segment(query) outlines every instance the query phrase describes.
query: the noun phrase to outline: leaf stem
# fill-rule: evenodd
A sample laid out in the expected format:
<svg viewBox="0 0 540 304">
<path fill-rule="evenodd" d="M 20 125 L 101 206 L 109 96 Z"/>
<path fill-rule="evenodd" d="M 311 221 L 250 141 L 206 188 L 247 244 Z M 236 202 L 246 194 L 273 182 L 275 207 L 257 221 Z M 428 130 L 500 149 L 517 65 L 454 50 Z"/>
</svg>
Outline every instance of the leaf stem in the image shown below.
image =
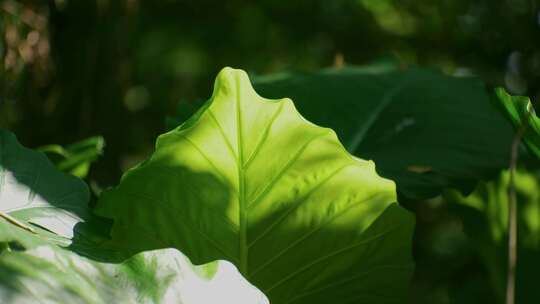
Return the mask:
<svg viewBox="0 0 540 304">
<path fill-rule="evenodd" d="M 512 142 L 509 169 L 508 206 L 508 263 L 507 276 L 506 299 L 506 304 L 515 304 L 515 283 L 517 259 L 517 202 L 515 184 L 515 174 L 518 158 L 518 150 L 521 139 L 526 129 L 527 125 L 523 124 L 519 129 L 515 135 Z"/>
<path fill-rule="evenodd" d="M 0 217 L 5 219 L 7 221 L 16 226 L 32 233 L 36 234 L 36 231 L 31 227 L 23 223 L 11 216 L 1 211 L 0 212 Z"/>
</svg>

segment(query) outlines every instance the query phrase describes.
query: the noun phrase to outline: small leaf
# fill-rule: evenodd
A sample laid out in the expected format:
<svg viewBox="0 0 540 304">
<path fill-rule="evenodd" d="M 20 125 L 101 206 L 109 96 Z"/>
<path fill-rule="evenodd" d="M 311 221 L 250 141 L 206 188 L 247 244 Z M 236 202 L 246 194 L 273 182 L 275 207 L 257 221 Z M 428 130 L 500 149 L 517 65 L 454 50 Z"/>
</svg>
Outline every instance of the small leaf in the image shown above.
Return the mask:
<svg viewBox="0 0 540 304">
<path fill-rule="evenodd" d="M 373 163 L 352 157 L 340 143 L 332 130 L 314 125 L 303 118 L 289 99 L 271 100 L 258 97 L 244 71 L 226 68 L 218 74 L 212 97 L 198 112 L 181 126 L 159 137 L 153 157 L 125 173 L 118 188 L 103 193 L 96 207 L 97 214 L 114 219 L 112 244 L 136 252 L 149 249 L 172 247 L 180 249 L 197 264 L 223 258 L 233 262 L 247 279 L 268 295 L 272 303 L 403 303 L 412 271 L 411 242 L 414 220 L 409 213 L 397 205 L 394 183 L 378 176 Z"/>
<path fill-rule="evenodd" d="M 94 136 L 66 146 L 65 148 L 59 145 L 49 145 L 37 148 L 37 150 L 48 154 L 51 158 L 59 170 L 69 173 L 80 178 L 84 178 L 87 176 L 91 163 L 95 162 L 99 156 L 103 153 L 103 149 L 106 144 L 102 136 Z"/>
<path fill-rule="evenodd" d="M 524 127 L 526 128 L 523 138 L 529 149 L 536 157 L 540 158 L 540 119 L 536 114 L 529 98 L 524 96 L 514 96 L 510 95 L 502 88 L 497 88 L 495 91 L 498 103 L 502 106 L 503 110 L 514 126 L 517 129 Z"/>
</svg>

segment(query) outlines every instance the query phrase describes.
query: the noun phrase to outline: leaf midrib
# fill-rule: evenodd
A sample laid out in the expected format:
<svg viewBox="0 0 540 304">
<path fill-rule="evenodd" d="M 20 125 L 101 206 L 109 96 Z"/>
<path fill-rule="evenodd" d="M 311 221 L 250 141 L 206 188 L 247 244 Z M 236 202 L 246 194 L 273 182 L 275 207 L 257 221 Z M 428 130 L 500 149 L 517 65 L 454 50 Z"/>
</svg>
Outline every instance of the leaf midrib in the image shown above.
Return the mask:
<svg viewBox="0 0 540 304">
<path fill-rule="evenodd" d="M 240 260 L 239 271 L 247 278 L 249 278 L 248 273 L 248 257 L 247 234 L 247 221 L 246 210 L 245 187 L 245 174 L 243 166 L 244 162 L 243 148 L 242 127 L 241 112 L 240 114 L 241 105 L 240 101 L 241 97 L 240 84 L 240 80 L 237 75 L 235 78 L 236 94 L 236 116 L 237 134 L 238 156 L 237 168 L 238 172 L 239 196 L 238 195 L 239 203 L 239 250 Z"/>
</svg>

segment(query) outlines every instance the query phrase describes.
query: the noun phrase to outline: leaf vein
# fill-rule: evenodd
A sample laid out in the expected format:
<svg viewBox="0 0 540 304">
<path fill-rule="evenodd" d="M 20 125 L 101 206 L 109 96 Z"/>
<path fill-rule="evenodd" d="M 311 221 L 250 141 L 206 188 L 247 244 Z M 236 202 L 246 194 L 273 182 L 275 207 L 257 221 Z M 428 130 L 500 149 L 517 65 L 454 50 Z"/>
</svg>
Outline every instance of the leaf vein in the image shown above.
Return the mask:
<svg viewBox="0 0 540 304">
<path fill-rule="evenodd" d="M 372 237 L 353 244 L 325 255 L 319 258 L 304 266 L 277 282 L 266 290 L 265 289 L 265 293 L 269 293 L 272 290 L 293 278 L 311 267 L 337 255 L 344 253 L 357 247 L 365 245 L 375 240 L 383 237 L 387 234 L 395 230 L 401 226 L 397 226 L 391 229 L 390 229 Z"/>
<path fill-rule="evenodd" d="M 229 140 L 225 133 L 225 132 L 221 125 L 211 110 L 212 109 L 208 109 L 208 112 L 210 116 L 216 125 L 220 134 L 224 140 L 225 143 L 231 155 L 236 163 L 237 167 L 238 165 L 238 158 L 232 147 L 232 145 Z"/>
<path fill-rule="evenodd" d="M 336 170 L 335 170 L 330 174 L 312 187 L 304 196 L 302 200 L 292 206 L 281 216 L 271 224 L 269 225 L 267 229 L 260 234 L 257 238 L 253 240 L 249 246 L 250 247 L 254 246 L 257 242 L 259 240 L 272 231 L 274 227 L 285 219 L 289 215 L 295 210 L 299 208 L 303 203 L 307 201 L 312 194 L 317 190 L 323 186 L 334 177 L 342 170 L 351 164 L 350 163 L 340 167 Z M 260 270 L 264 265 L 259 268 Z"/>
<path fill-rule="evenodd" d="M 294 164 L 299 158 L 309 145 L 317 139 L 327 134 L 325 131 L 324 133 L 320 133 L 314 136 L 305 143 L 287 163 L 276 176 L 275 175 L 272 179 L 259 194 L 255 197 L 251 203 L 249 203 L 247 207 L 250 208 L 263 199 L 275 185 L 280 179 Z"/>
<path fill-rule="evenodd" d="M 271 128 L 279 115 L 281 112 L 285 104 L 285 102 L 281 102 L 279 108 L 275 111 L 267 125 L 260 140 L 258 142 L 254 150 L 251 155 L 243 166 L 246 170 L 250 167 L 251 162 L 255 159 L 263 145 L 263 144 L 267 139 L 270 132 Z"/>
<path fill-rule="evenodd" d="M 380 265 L 372 267 L 365 271 L 359 272 L 353 275 L 339 281 L 328 284 L 312 290 L 307 291 L 298 295 L 294 297 L 286 303 L 292 303 L 299 299 L 316 293 L 331 287 L 335 288 L 336 287 L 347 283 L 353 281 L 366 275 L 378 269 L 403 269 L 408 270 L 411 266 L 387 265 Z M 378 296 L 380 295 L 375 295 Z"/>
<path fill-rule="evenodd" d="M 210 164 L 217 174 L 221 177 L 222 181 L 226 183 L 228 180 L 225 176 L 217 167 L 212 161 L 207 154 L 203 152 L 196 144 L 183 134 L 180 134 L 181 137 L 195 148 L 200 155 Z"/>
<path fill-rule="evenodd" d="M 188 217 L 182 217 L 185 220 L 177 221 L 182 224 L 186 227 L 191 229 L 197 232 L 207 240 L 217 249 L 229 259 L 236 260 L 233 256 L 227 253 L 216 241 L 212 239 L 208 236 L 195 225 L 193 223 Z M 183 214 L 179 210 L 175 209 L 171 203 L 167 200 L 161 200 L 148 195 L 143 194 L 141 193 L 127 192 L 124 194 L 149 200 L 159 204 L 166 207 L 174 213 Z"/>
<path fill-rule="evenodd" d="M 362 203 L 369 200 L 374 198 L 379 194 L 375 194 L 361 200 L 350 205 L 340 212 L 336 214 L 326 221 L 322 222 L 322 223 L 300 238 L 296 240 L 277 254 L 271 259 L 265 263 L 254 272 L 259 272 L 276 260 L 282 256 L 287 252 L 299 244 L 303 241 L 307 239 L 327 224 L 328 224 L 343 214 L 358 206 Z"/>
</svg>

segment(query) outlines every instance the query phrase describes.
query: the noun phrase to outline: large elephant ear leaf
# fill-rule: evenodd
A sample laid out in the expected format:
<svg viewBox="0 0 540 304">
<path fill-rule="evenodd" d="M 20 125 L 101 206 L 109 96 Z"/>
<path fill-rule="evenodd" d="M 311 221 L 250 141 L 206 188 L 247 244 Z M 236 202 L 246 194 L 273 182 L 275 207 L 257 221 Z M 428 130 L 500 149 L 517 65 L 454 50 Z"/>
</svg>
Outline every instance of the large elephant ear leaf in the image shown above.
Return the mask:
<svg viewBox="0 0 540 304">
<path fill-rule="evenodd" d="M 43 153 L 33 151 L 22 146 L 13 134 L 5 130 L 0 129 L 0 212 L 15 225 L 32 229 L 48 237 L 56 236 L 67 241 L 73 237 L 75 225 L 91 217 L 88 207 L 89 191 L 85 183 L 76 177 L 58 171 Z M 9 229 L 0 232 L 0 242 L 15 237 L 21 231 L 17 229 Z M 38 226 L 45 229 L 39 229 Z"/>
<path fill-rule="evenodd" d="M 535 155 L 540 158 L 540 118 L 537 116 L 529 98 L 525 96 L 513 96 L 509 94 L 502 88 L 498 88 L 495 90 L 497 102 L 502 106 L 504 112 L 514 125 L 516 129 L 524 128 L 524 136 L 523 138 L 530 151 Z"/>
<path fill-rule="evenodd" d="M 267 295 L 272 303 L 402 303 L 413 268 L 411 253 L 411 241 L 414 223 L 413 216 L 396 204 L 395 183 L 378 176 L 373 163 L 352 157 L 341 144 L 332 130 L 314 125 L 303 118 L 289 99 L 275 100 L 264 99 L 254 91 L 246 74 L 242 71 L 225 68 L 218 75 L 212 96 L 196 114 L 182 125 L 158 138 L 155 151 L 149 160 L 130 170 L 124 175 L 119 186 L 102 194 L 96 208 L 98 214 L 114 219 L 112 232 L 113 244 L 135 252 L 149 249 L 171 247 L 178 248 L 197 264 L 223 258 L 234 263 L 245 277 Z"/>
</svg>

